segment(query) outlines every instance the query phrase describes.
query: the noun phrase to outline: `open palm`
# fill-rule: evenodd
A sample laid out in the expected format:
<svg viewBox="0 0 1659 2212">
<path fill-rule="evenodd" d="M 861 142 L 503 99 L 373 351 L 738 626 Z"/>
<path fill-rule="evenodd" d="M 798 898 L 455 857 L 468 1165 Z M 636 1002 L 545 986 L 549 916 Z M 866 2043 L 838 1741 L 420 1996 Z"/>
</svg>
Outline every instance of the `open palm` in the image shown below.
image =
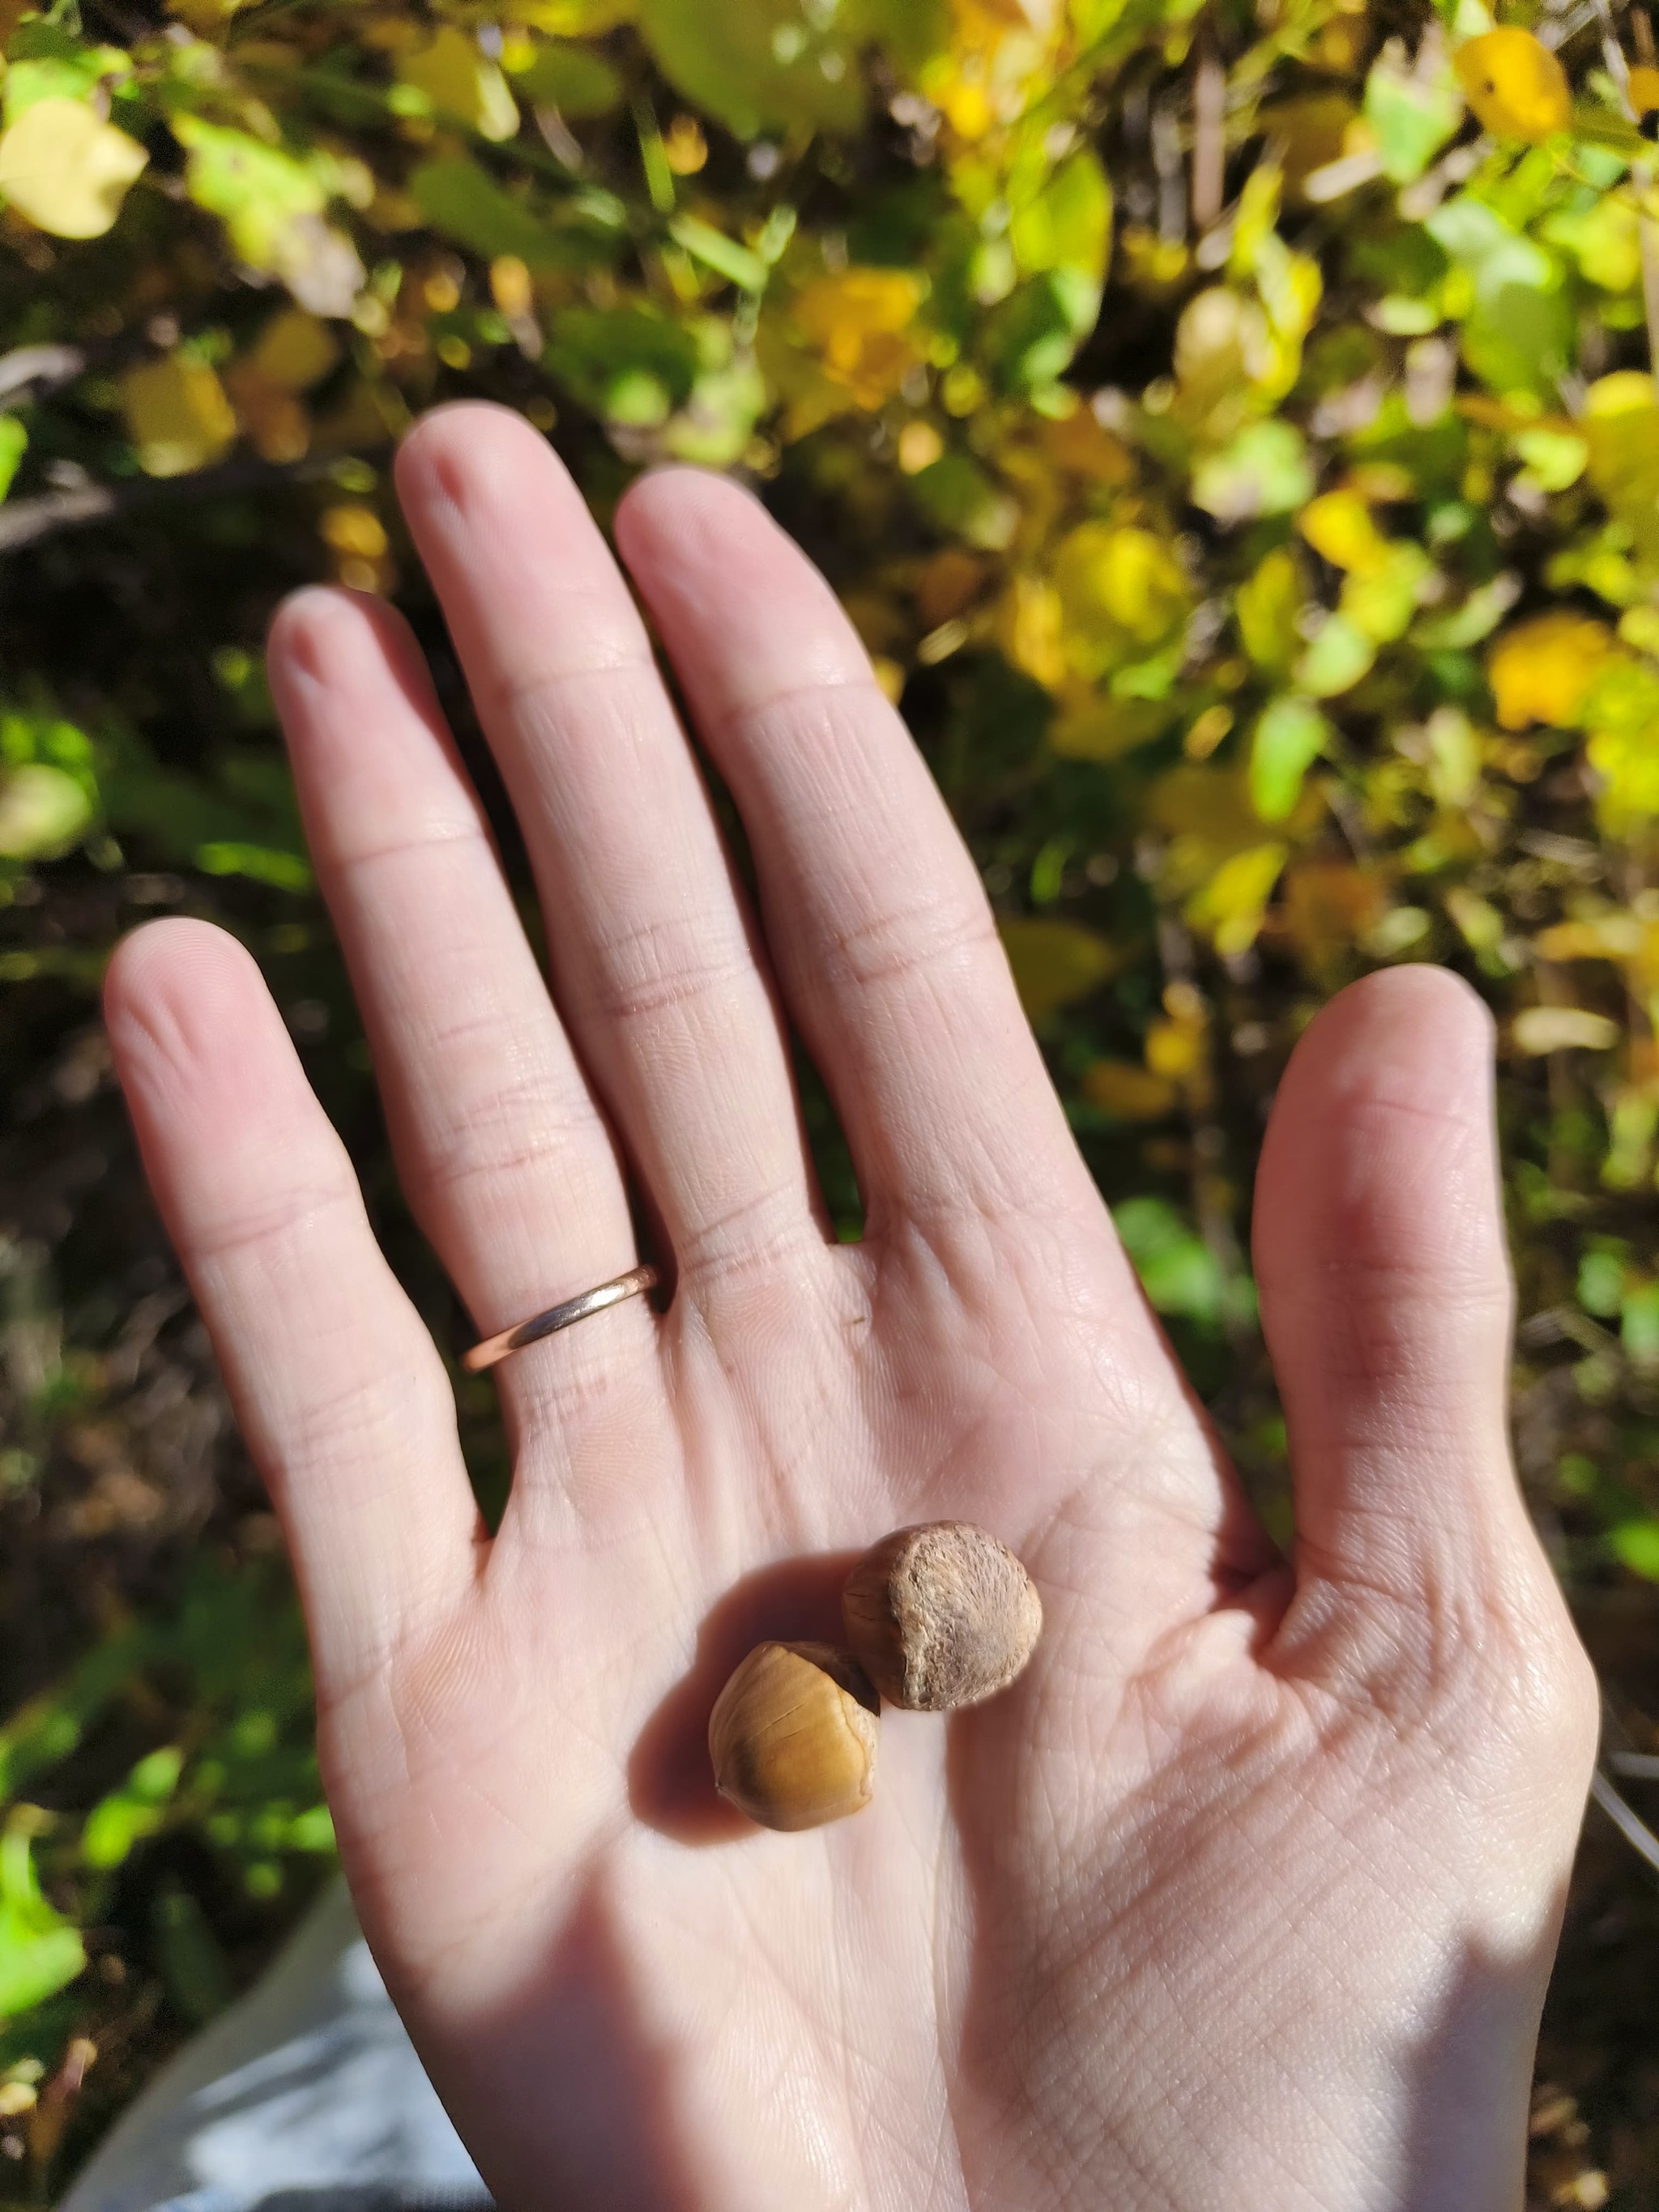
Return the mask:
<svg viewBox="0 0 1659 2212">
<path fill-rule="evenodd" d="M 111 970 L 109 1023 L 148 1164 L 293 1547 L 312 1632 L 330 1800 L 364 1927 L 434 2077 L 503 2206 L 932 2212 L 941 2207 L 1498 2207 L 1516 2202 L 1528 2059 L 1595 1734 L 1589 1678 L 1512 1482 L 1503 1427 L 1509 1297 L 1491 1151 L 1487 1024 L 1461 985 L 1426 969 L 1375 976 L 1328 1008 L 1300 1045 L 1277 1103 L 1257 1193 L 1256 1271 L 1291 1429 L 1299 1540 L 1287 1565 L 1252 1519 L 1139 1293 L 1026 1030 L 972 865 L 827 587 L 744 493 L 689 471 L 646 479 L 620 510 L 619 544 L 754 849 L 763 916 L 750 916 L 627 588 L 558 462 L 514 417 L 472 405 L 431 416 L 404 446 L 398 486 L 527 840 L 547 924 L 550 996 L 409 638 L 379 605 L 307 592 L 278 617 L 270 665 L 319 868 L 357 985 L 410 1202 L 486 1334 L 632 1265 L 629 1182 L 643 1195 L 676 1276 L 665 1314 L 635 1298 L 516 1356 L 500 1370 L 517 1458 L 510 1504 L 493 1540 L 477 1523 L 443 1364 L 374 1246 L 351 1175 L 250 960 L 203 925 L 161 923 L 127 941 Z M 946 1516 L 983 1522 L 1022 1553 L 1044 1595 L 1045 1639 L 1012 1692 L 954 1720 L 886 1715 L 872 1808 L 802 1836 L 750 1829 L 712 1799 L 700 1734 L 723 1670 L 759 1635 L 830 1633 L 839 1566 L 891 1526 Z M 829 1237 L 793 1094 L 784 1008 L 830 1084 L 858 1168 L 868 1228 L 855 1248 Z"/>
</svg>

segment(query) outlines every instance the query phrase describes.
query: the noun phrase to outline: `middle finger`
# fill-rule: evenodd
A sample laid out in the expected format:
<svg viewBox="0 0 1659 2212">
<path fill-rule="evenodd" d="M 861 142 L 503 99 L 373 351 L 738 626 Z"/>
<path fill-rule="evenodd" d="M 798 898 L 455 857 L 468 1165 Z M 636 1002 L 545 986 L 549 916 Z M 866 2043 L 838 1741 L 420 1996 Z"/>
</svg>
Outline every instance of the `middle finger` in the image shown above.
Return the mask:
<svg viewBox="0 0 1659 2212">
<path fill-rule="evenodd" d="M 577 489 L 543 439 L 506 410 L 465 404 L 439 410 L 405 440 L 397 467 L 399 494 L 525 832 L 547 922 L 550 965 L 560 1008 L 662 1215 L 683 1284 L 740 1273 L 754 1259 L 823 1249 L 781 1025 L 703 782 L 655 669 L 642 622 Z"/>
</svg>

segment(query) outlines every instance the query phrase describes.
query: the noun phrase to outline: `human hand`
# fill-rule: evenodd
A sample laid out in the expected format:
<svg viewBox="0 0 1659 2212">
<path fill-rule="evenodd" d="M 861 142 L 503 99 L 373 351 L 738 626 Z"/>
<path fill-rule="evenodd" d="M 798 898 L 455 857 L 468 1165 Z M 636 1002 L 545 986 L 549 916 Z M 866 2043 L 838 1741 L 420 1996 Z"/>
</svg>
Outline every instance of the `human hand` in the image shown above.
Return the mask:
<svg viewBox="0 0 1659 2212">
<path fill-rule="evenodd" d="M 108 979 L 108 1026 L 150 1175 L 291 1544 L 313 1641 L 321 1754 L 345 1864 L 368 1937 L 434 2078 L 502 2207 L 1023 2212 L 1047 2207 L 1486 2209 L 1519 2203 L 1528 2061 L 1596 1732 L 1592 1681 L 1513 1482 L 1504 1427 L 1510 1306 L 1492 1151 L 1488 1019 L 1461 983 L 1423 967 L 1378 974 L 1342 994 L 1303 1037 L 1279 1091 L 1257 1182 L 1255 1256 L 1263 1318 L 1289 1418 L 1299 1538 L 1287 1565 L 1252 1517 L 1140 1296 L 1025 1026 L 971 861 L 826 586 L 742 490 L 683 470 L 637 483 L 618 512 L 617 541 L 753 848 L 763 913 L 750 917 L 622 577 L 557 460 L 513 416 L 471 404 L 431 416 L 404 442 L 398 484 L 529 846 L 551 952 L 549 997 L 407 633 L 375 602 L 308 591 L 278 616 L 270 663 L 317 864 L 362 1005 L 404 1189 L 483 1334 L 632 1264 L 626 1161 L 678 1269 L 665 1316 L 635 1298 L 514 1358 L 500 1372 L 517 1463 L 500 1533 L 486 1540 L 470 1497 L 444 1365 L 374 1245 L 351 1174 L 249 957 L 202 924 L 158 922 L 121 946 Z M 720 1823 L 653 1779 L 752 1632 L 814 1632 L 836 1574 L 785 1564 L 856 1551 L 896 1524 L 947 1516 L 982 1522 L 1021 1553 L 1044 1595 L 1045 1638 L 1012 1691 L 954 1719 L 886 1715 L 874 1805 L 842 1824 L 787 1837 Z M 867 1205 L 860 1245 L 829 1240 L 800 1130 L 781 1008 L 832 1090 Z"/>
</svg>

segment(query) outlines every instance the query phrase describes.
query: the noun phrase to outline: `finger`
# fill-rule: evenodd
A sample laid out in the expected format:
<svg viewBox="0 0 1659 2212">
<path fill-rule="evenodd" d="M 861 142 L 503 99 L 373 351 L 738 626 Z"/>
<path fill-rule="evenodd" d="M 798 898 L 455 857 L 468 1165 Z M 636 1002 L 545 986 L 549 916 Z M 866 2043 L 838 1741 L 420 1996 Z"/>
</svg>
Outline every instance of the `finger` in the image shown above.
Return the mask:
<svg viewBox="0 0 1659 2212">
<path fill-rule="evenodd" d="M 376 1245 L 346 1153 L 306 1082 L 283 1026 L 252 959 L 227 935 L 202 923 L 162 921 L 125 939 L 111 960 L 105 999 L 109 1038 L 153 1190 L 210 1333 L 246 1443 L 266 1481 L 293 1550 L 323 1686 L 358 1680 L 470 1577 L 478 1525 L 456 1437 L 453 1406 L 441 1361 Z"/>
<path fill-rule="evenodd" d="M 644 631 L 622 579 L 568 475 L 539 436 L 506 410 L 471 404 L 442 409 L 416 428 L 400 452 L 397 480 L 409 524 L 441 599 L 484 727 L 503 769 L 537 872 L 557 1001 L 664 1219 L 682 1276 L 742 1264 L 752 1253 L 821 1243 L 781 1026 L 760 972 L 706 791 L 655 671 Z"/>
<path fill-rule="evenodd" d="M 836 1099 L 875 1231 L 884 1211 L 1023 1211 L 1079 1201 L 1087 1181 L 1017 997 L 975 867 L 907 731 L 875 685 L 866 653 L 822 577 L 748 495 L 714 477 L 675 469 L 632 487 L 617 515 L 617 542 L 684 688 L 703 741 L 738 803 L 756 856 L 767 935 L 786 998 Z"/>
<path fill-rule="evenodd" d="M 504 880 L 476 797 L 453 750 L 412 636 L 388 608 L 343 592 L 313 589 L 289 600 L 272 627 L 268 659 L 313 852 L 364 1017 L 405 1193 L 483 1334 L 492 1334 L 623 1271 L 635 1256 L 624 1186 L 610 1137 L 550 1000 Z M 648 1310 L 639 1303 L 580 1346 L 581 1358 L 636 1358 L 652 1339 Z M 541 1389 L 570 1364 L 570 1346 L 518 1368 Z"/>
<path fill-rule="evenodd" d="M 1285 1407 L 1295 1480 L 1298 1570 L 1417 1606 L 1478 1587 L 1525 1524 L 1506 1442 L 1506 1372 L 1512 1309 L 1494 1150 L 1491 1020 L 1471 990 L 1444 971 L 1413 966 L 1374 975 L 1341 993 L 1299 1042 L 1278 1092 L 1261 1160 L 1255 1199 L 1255 1257 L 1263 1325 Z"/>
</svg>

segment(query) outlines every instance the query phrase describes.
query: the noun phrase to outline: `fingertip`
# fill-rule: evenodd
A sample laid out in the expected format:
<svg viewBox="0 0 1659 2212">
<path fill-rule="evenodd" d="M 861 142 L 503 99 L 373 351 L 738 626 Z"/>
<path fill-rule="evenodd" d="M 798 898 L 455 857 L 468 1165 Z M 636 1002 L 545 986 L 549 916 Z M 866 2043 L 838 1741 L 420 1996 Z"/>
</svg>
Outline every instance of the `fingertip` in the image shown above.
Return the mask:
<svg viewBox="0 0 1659 2212">
<path fill-rule="evenodd" d="M 628 486 L 617 504 L 612 527 L 620 552 L 631 567 L 635 553 L 670 547 L 696 551 L 712 545 L 727 530 L 750 519 L 775 530 L 762 502 L 747 487 L 716 471 L 682 464 L 667 464 L 647 470 Z"/>
<path fill-rule="evenodd" d="M 376 724 L 384 720 L 386 699 L 381 687 L 389 674 L 403 697 L 429 722 L 438 718 L 427 664 L 411 627 L 400 612 L 378 596 L 336 586 L 311 585 L 289 595 L 276 610 L 267 635 L 266 672 L 290 751 L 317 735 L 319 694 L 346 692 L 350 702 L 346 720 L 371 716 Z"/>
<path fill-rule="evenodd" d="M 1292 1310 L 1319 1334 L 1353 1335 L 1391 1311 L 1390 1328 L 1440 1329 L 1451 1338 L 1507 1341 L 1510 1285 L 1493 1114 L 1493 1022 L 1478 994 L 1455 975 L 1425 964 L 1379 972 L 1348 987 L 1316 1017 L 1294 1050 L 1273 1103 L 1258 1171 L 1252 1243 L 1266 1319 Z"/>
<path fill-rule="evenodd" d="M 155 1082 L 165 1074 L 184 1081 L 226 1054 L 227 1041 L 244 1028 L 252 1012 L 270 1004 L 263 977 L 252 955 L 234 938 L 210 922 L 186 917 L 167 917 L 147 923 L 118 943 L 106 969 L 104 988 L 105 1025 L 124 1084 Z"/>
<path fill-rule="evenodd" d="M 1424 963 L 1380 971 L 1348 986 L 1322 1011 L 1298 1041 L 1279 1085 L 1261 1151 L 1261 1182 L 1270 1193 L 1277 1184 L 1305 1188 L 1311 1174 L 1328 1172 L 1334 1188 L 1349 1188 L 1385 1174 L 1384 1158 L 1407 1143 L 1410 1130 L 1438 1133 L 1438 1148 L 1460 1153 L 1465 1182 L 1478 1165 L 1481 1197 L 1495 1197 L 1495 1157 L 1492 1127 L 1495 1024 L 1483 1000 L 1466 981 L 1449 971 Z M 1258 1217 L 1273 1221 L 1271 1208 Z"/>
<path fill-rule="evenodd" d="M 1393 1056 L 1437 1087 L 1452 1077 L 1465 1078 L 1473 1068 L 1490 1078 L 1497 1030 L 1489 1009 L 1472 985 L 1449 969 L 1421 962 L 1375 972 L 1346 987 L 1326 1006 L 1299 1042 L 1291 1066 L 1315 1054 L 1328 1055 L 1334 1072 L 1370 1081 L 1379 1057 Z"/>
<path fill-rule="evenodd" d="M 753 493 L 729 477 L 690 467 L 669 467 L 639 480 L 620 502 L 613 527 L 617 550 L 698 712 L 715 716 L 744 709 L 773 695 L 867 679 L 870 659 L 826 578 Z"/>
<path fill-rule="evenodd" d="M 401 506 L 410 517 L 428 508 L 447 507 L 464 511 L 482 501 L 522 499 L 527 475 L 568 483 L 568 472 L 543 434 L 512 409 L 489 400 L 463 398 L 441 404 L 425 412 L 402 438 L 393 461 L 393 481 Z"/>
<path fill-rule="evenodd" d="M 125 1016 L 160 1002 L 179 1001 L 187 1006 L 222 996 L 226 980 L 259 976 L 256 962 L 240 941 L 216 925 L 191 916 L 167 916 L 142 924 L 118 941 L 106 966 L 104 988 L 105 1008 Z"/>
</svg>

